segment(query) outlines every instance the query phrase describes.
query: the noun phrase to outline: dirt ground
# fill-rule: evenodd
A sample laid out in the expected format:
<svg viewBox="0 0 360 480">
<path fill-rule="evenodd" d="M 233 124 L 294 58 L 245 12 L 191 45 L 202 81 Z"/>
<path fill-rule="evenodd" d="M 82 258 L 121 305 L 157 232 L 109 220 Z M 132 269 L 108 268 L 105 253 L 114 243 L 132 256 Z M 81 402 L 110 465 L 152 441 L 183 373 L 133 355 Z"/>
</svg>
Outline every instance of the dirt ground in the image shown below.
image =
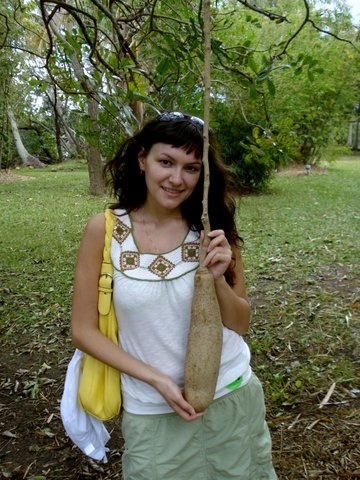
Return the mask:
<svg viewBox="0 0 360 480">
<path fill-rule="evenodd" d="M 0 170 L 0 183 L 7 183 L 23 181 L 27 181 L 34 178 L 29 176 L 13 174 L 13 172 Z"/>
<path fill-rule="evenodd" d="M 109 422 L 107 426 L 111 433 L 109 461 L 106 465 L 90 461 L 74 446 L 64 433 L 59 413 L 59 401 L 61 396 L 67 358 L 61 353 L 51 356 L 35 350 L 29 351 L 26 345 L 15 347 L 2 347 L 0 355 L 0 471 L 2 478 L 13 479 L 51 480 L 56 479 L 121 479 L 122 438 L 118 420 Z M 313 479 L 360 479 L 360 399 L 350 396 L 348 392 L 344 391 L 337 394 L 335 402 L 319 409 L 318 404 L 311 399 L 295 408 L 290 408 L 286 415 L 279 418 L 271 418 L 271 411 L 268 415 L 272 433 L 274 462 L 280 480 Z M 36 399 L 32 399 L 30 394 L 36 382 L 41 390 Z"/>
</svg>

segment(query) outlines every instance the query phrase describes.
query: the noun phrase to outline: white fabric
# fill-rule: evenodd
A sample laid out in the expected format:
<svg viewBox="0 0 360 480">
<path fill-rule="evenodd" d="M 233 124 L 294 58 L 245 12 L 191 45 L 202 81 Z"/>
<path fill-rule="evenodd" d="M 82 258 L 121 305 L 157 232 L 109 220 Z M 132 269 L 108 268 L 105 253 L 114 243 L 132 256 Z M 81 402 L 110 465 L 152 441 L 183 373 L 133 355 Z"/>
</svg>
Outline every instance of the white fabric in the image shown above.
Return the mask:
<svg viewBox="0 0 360 480">
<path fill-rule="evenodd" d="M 61 416 L 64 427 L 67 434 L 73 442 L 76 445 L 81 449 L 83 453 L 92 458 L 99 461 L 107 462 L 107 458 L 106 453 L 109 449 L 105 446 L 110 438 L 110 436 L 102 421 L 99 420 L 85 412 L 81 407 L 78 401 L 78 390 L 81 371 L 81 363 L 83 354 L 80 350 L 76 349 L 72 358 L 67 368 L 64 389 L 61 401 Z"/>
<path fill-rule="evenodd" d="M 184 253 L 182 245 L 172 251 L 160 255 L 174 265 L 165 277 L 161 278 L 148 268 L 160 254 L 143 253 L 139 252 L 132 234 L 132 225 L 128 215 L 123 215 L 123 211 L 115 210 L 121 223 L 119 229 L 120 235 L 116 235 L 112 242 L 111 255 L 114 266 L 114 305 L 119 323 L 120 343 L 123 349 L 132 355 L 168 375 L 182 388 L 186 347 L 189 326 L 195 271 L 198 266 L 198 261 L 183 261 Z M 249 348 L 242 338 L 235 332 L 224 327 L 223 334 L 223 346 L 220 371 L 217 384 L 215 398 L 227 393 L 226 386 L 239 377 L 243 377 L 242 385 L 246 384 L 251 375 Z M 121 374 L 123 405 L 126 411 L 137 414 L 157 414 L 173 412 L 161 395 L 151 386 L 132 377 Z M 199 244 L 199 236 L 197 232 L 190 231 L 182 244 Z M 137 261 L 127 269 L 122 261 L 124 254 L 133 254 Z"/>
</svg>

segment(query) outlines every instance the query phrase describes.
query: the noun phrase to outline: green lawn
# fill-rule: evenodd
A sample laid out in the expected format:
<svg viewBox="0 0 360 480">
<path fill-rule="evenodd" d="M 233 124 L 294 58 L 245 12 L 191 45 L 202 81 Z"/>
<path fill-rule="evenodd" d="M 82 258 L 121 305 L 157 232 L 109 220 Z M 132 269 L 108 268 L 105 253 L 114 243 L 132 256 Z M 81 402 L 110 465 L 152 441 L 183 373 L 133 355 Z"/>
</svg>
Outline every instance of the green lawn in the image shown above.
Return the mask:
<svg viewBox="0 0 360 480">
<path fill-rule="evenodd" d="M 305 175 L 276 177 L 271 194 L 254 197 L 248 197 L 242 200 L 239 215 L 239 225 L 245 241 L 244 260 L 250 295 L 253 301 L 253 322 L 249 338 L 254 356 L 254 364 L 266 387 L 266 392 L 276 411 L 286 405 L 296 403 L 314 395 L 321 398 L 335 381 L 348 390 L 359 384 L 359 339 L 360 273 L 359 268 L 360 248 L 360 158 L 343 159 L 330 166 L 327 172 Z"/>
<path fill-rule="evenodd" d="M 253 353 L 253 365 L 265 384 L 268 400 L 277 413 L 290 404 L 296 403 L 302 394 L 325 394 L 332 381 L 347 387 L 356 386 L 356 362 L 358 358 L 359 296 L 360 158 L 343 158 L 330 166 L 326 172 L 314 172 L 309 175 L 276 176 L 269 194 L 242 198 L 239 209 L 239 227 L 245 243 L 243 255 L 250 296 L 253 304 L 253 321 L 248 337 Z M 68 328 L 73 270 L 78 245 L 86 220 L 105 206 L 106 199 L 90 197 L 87 192 L 88 180 L 86 168 L 80 164 L 68 164 L 63 169 L 19 170 L 14 174 L 31 177 L 27 180 L 0 184 L 1 231 L 0 236 L 0 333 L 2 342 L 21 342 L 27 332 L 27 342 L 45 340 L 48 331 L 54 336 L 62 336 L 70 347 Z M 52 350 L 58 348 L 55 341 Z"/>
<path fill-rule="evenodd" d="M 2 229 L 0 235 L 0 277 L 2 294 L 5 288 L 4 302 L 1 307 L 2 311 L 2 323 L 6 325 L 7 320 L 11 318 L 11 328 L 5 329 L 5 335 L 21 333 L 21 328 L 33 324 L 48 308 L 54 308 L 62 312 L 64 321 L 68 320 L 74 264 L 78 246 L 85 223 L 90 216 L 104 208 L 105 202 L 104 198 L 95 198 L 88 195 L 88 179 L 86 169 L 80 165 L 75 169 L 69 167 L 59 171 L 41 170 L 18 170 L 16 174 L 30 176 L 29 180 L 0 184 L 0 205 Z"/>
</svg>

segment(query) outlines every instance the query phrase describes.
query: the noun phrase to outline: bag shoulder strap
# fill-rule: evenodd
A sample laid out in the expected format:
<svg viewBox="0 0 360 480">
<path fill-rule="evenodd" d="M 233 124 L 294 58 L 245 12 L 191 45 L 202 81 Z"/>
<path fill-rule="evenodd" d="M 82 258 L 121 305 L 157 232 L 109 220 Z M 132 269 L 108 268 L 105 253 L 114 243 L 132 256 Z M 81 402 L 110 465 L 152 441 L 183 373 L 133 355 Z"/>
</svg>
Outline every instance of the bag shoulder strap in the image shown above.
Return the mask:
<svg viewBox="0 0 360 480">
<path fill-rule="evenodd" d="M 113 211 L 109 208 L 108 207 L 105 211 L 105 241 L 103 255 L 103 261 L 106 263 L 111 263 L 110 258 L 111 241 L 114 228 L 115 220 L 115 215 Z"/>
<path fill-rule="evenodd" d="M 115 221 L 115 215 L 112 209 L 106 209 L 104 213 L 105 215 L 105 241 L 103 253 L 103 262 L 111 264 L 110 255 L 111 243 L 113 232 Z"/>
<path fill-rule="evenodd" d="M 100 315 L 108 315 L 111 306 L 113 277 L 113 268 L 110 255 L 113 230 L 115 222 L 115 215 L 111 209 L 105 209 L 105 240 L 103 252 L 103 260 L 101 268 L 101 273 L 99 279 L 99 287 L 98 308 Z"/>
</svg>

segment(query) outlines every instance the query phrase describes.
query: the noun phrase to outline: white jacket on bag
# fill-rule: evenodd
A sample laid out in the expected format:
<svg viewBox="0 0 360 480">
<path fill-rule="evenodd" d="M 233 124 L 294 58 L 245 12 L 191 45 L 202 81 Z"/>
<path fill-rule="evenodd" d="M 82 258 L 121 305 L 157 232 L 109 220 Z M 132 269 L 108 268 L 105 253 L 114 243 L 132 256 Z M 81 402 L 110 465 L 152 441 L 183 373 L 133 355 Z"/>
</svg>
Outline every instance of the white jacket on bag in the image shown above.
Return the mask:
<svg viewBox="0 0 360 480">
<path fill-rule="evenodd" d="M 106 446 L 110 436 L 102 421 L 100 421 L 83 410 L 78 400 L 78 391 L 81 372 L 81 366 L 83 355 L 82 351 L 76 349 L 70 362 L 67 368 L 64 387 L 60 409 L 62 422 L 66 432 L 75 445 L 79 447 L 84 454 L 95 460 L 101 461 L 107 463 L 107 458 L 106 454 L 109 450 Z"/>
</svg>

